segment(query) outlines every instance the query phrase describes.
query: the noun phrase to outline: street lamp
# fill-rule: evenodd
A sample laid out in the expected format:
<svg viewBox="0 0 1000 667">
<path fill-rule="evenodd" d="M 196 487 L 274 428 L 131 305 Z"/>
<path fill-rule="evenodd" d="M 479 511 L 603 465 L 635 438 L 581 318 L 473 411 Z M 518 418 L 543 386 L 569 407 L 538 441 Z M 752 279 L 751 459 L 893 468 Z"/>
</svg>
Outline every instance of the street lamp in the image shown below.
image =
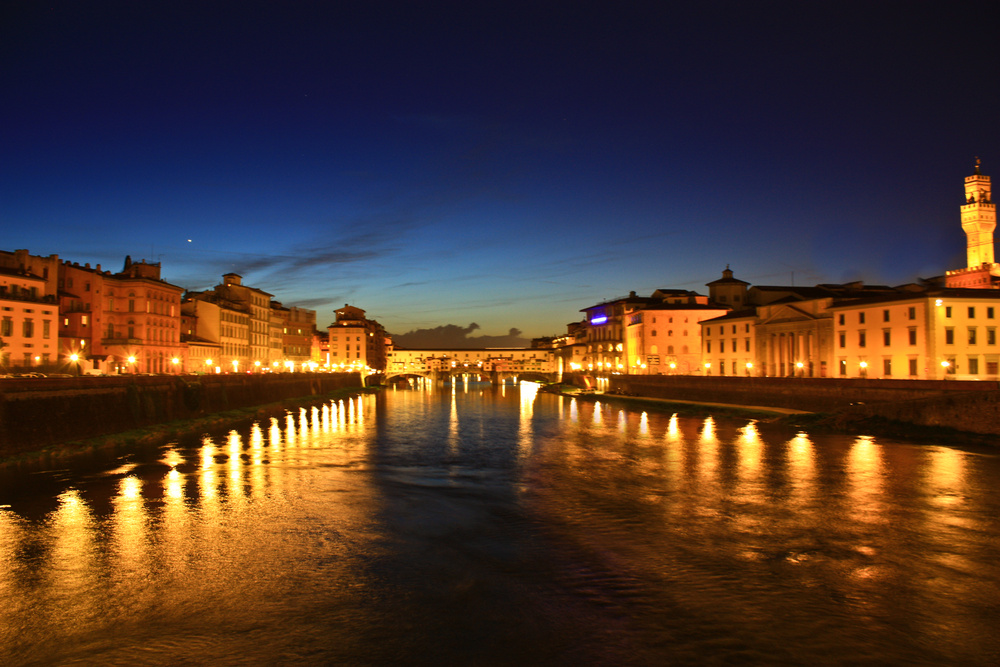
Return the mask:
<svg viewBox="0 0 1000 667">
<path fill-rule="evenodd" d="M 76 372 L 76 376 L 80 374 L 78 362 L 79 360 L 79 354 L 74 353 L 68 356 Z"/>
<path fill-rule="evenodd" d="M 136 373 L 135 369 L 136 357 L 134 356 L 128 356 L 127 361 L 130 366 L 131 371 L 134 375 L 135 371 Z"/>
<path fill-rule="evenodd" d="M 861 376 L 864 378 L 868 377 L 867 376 L 867 369 L 868 365 L 866 361 L 861 361 L 859 365 L 861 370 Z"/>
</svg>

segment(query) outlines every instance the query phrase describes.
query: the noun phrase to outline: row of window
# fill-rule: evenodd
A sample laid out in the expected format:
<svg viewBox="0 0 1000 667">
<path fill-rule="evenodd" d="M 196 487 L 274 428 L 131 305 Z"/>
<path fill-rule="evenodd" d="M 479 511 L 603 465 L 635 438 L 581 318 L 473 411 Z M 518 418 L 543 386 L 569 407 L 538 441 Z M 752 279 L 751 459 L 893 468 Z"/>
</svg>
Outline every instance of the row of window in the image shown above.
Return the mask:
<svg viewBox="0 0 1000 667">
<path fill-rule="evenodd" d="M 916 320 L 917 316 L 917 309 L 914 305 L 907 308 L 907 320 Z M 967 306 L 967 319 L 975 319 L 977 314 L 977 306 Z M 985 308 L 985 313 L 986 319 L 995 319 L 995 308 L 991 306 Z M 882 322 L 890 322 L 890 309 L 882 309 Z M 858 324 L 866 324 L 866 311 L 860 311 L 858 314 Z M 953 306 L 945 306 L 945 318 L 953 318 Z M 838 313 L 838 324 L 842 326 L 846 324 L 846 313 Z"/>
<path fill-rule="evenodd" d="M 9 316 L 4 316 L 0 321 L 0 337 L 10 337 L 14 336 L 15 324 L 13 318 Z M 21 337 L 26 338 L 34 338 L 36 331 L 36 323 L 34 318 L 24 318 L 21 322 Z M 48 340 L 51 336 L 51 320 L 42 320 L 41 337 Z"/>
<path fill-rule="evenodd" d="M 967 327 L 967 344 L 972 345 L 977 345 L 979 340 L 977 327 Z M 997 341 L 996 328 L 990 327 L 986 330 L 985 344 L 990 345 L 995 345 Z M 955 344 L 955 329 L 950 327 L 944 329 L 946 345 Z M 909 328 L 908 333 L 908 345 L 917 345 L 917 328 Z M 887 347 L 892 345 L 892 331 L 887 329 L 882 332 L 883 345 Z M 858 334 L 858 347 L 867 347 L 867 332 L 861 330 Z M 840 348 L 846 348 L 847 333 L 841 330 L 838 334 L 838 343 Z"/>
<path fill-rule="evenodd" d="M 722 353 L 726 353 L 726 341 L 721 339 L 718 343 L 718 352 Z M 748 353 L 751 349 L 751 338 L 744 338 L 744 351 Z M 738 339 L 731 339 L 731 352 L 738 352 Z M 705 340 L 705 353 L 712 353 L 712 340 Z"/>
</svg>

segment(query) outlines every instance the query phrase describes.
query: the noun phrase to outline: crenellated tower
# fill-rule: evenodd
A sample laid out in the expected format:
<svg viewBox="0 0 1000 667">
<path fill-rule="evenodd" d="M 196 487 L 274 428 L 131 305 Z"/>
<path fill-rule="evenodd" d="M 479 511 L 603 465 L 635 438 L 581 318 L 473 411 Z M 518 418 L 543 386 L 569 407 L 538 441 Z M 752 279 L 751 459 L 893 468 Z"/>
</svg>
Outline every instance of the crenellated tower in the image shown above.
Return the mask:
<svg viewBox="0 0 1000 667">
<path fill-rule="evenodd" d="M 977 157 L 974 175 L 965 178 L 965 204 L 961 206 L 961 224 L 967 238 L 967 268 L 946 272 L 946 286 L 951 287 L 978 288 L 1000 288 L 1000 265 L 994 262 L 994 241 L 993 236 L 996 225 L 996 209 L 991 197 L 991 177 L 981 174 L 981 162 Z"/>
</svg>

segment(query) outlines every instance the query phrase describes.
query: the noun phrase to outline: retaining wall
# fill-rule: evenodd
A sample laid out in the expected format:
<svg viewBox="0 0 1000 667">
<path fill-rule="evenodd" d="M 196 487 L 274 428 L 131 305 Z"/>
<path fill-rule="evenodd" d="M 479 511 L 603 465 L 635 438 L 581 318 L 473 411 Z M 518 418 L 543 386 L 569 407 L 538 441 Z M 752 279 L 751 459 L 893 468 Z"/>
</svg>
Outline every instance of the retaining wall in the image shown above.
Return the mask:
<svg viewBox="0 0 1000 667">
<path fill-rule="evenodd" d="M 145 376 L 6 379 L 0 380 L 0 459 L 58 444 L 230 410 L 257 406 L 292 398 L 326 394 L 336 389 L 363 386 L 358 373 L 330 374 L 295 374 L 265 375 Z"/>
<path fill-rule="evenodd" d="M 993 381 L 950 381 L 783 378 L 669 376 L 635 376 L 622 375 L 610 377 L 610 390 L 655 398 L 788 408 L 824 413 L 844 412 L 869 417 L 879 417 L 917 425 L 942 426 L 981 434 L 1000 434 L 1000 383 Z M 563 380 L 584 386 L 583 375 L 575 375 Z"/>
</svg>

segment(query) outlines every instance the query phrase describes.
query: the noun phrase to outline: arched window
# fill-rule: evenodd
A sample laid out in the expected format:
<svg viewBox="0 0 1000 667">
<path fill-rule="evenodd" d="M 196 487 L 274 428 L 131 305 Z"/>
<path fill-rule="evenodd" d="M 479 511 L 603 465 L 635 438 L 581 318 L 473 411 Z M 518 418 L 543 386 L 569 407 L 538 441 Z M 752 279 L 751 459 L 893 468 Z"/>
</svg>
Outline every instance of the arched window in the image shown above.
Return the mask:
<svg viewBox="0 0 1000 667">
<path fill-rule="evenodd" d="M 667 350 L 667 354 L 669 355 L 673 355 L 674 353 L 674 348 L 672 345 L 668 345 Z"/>
</svg>

